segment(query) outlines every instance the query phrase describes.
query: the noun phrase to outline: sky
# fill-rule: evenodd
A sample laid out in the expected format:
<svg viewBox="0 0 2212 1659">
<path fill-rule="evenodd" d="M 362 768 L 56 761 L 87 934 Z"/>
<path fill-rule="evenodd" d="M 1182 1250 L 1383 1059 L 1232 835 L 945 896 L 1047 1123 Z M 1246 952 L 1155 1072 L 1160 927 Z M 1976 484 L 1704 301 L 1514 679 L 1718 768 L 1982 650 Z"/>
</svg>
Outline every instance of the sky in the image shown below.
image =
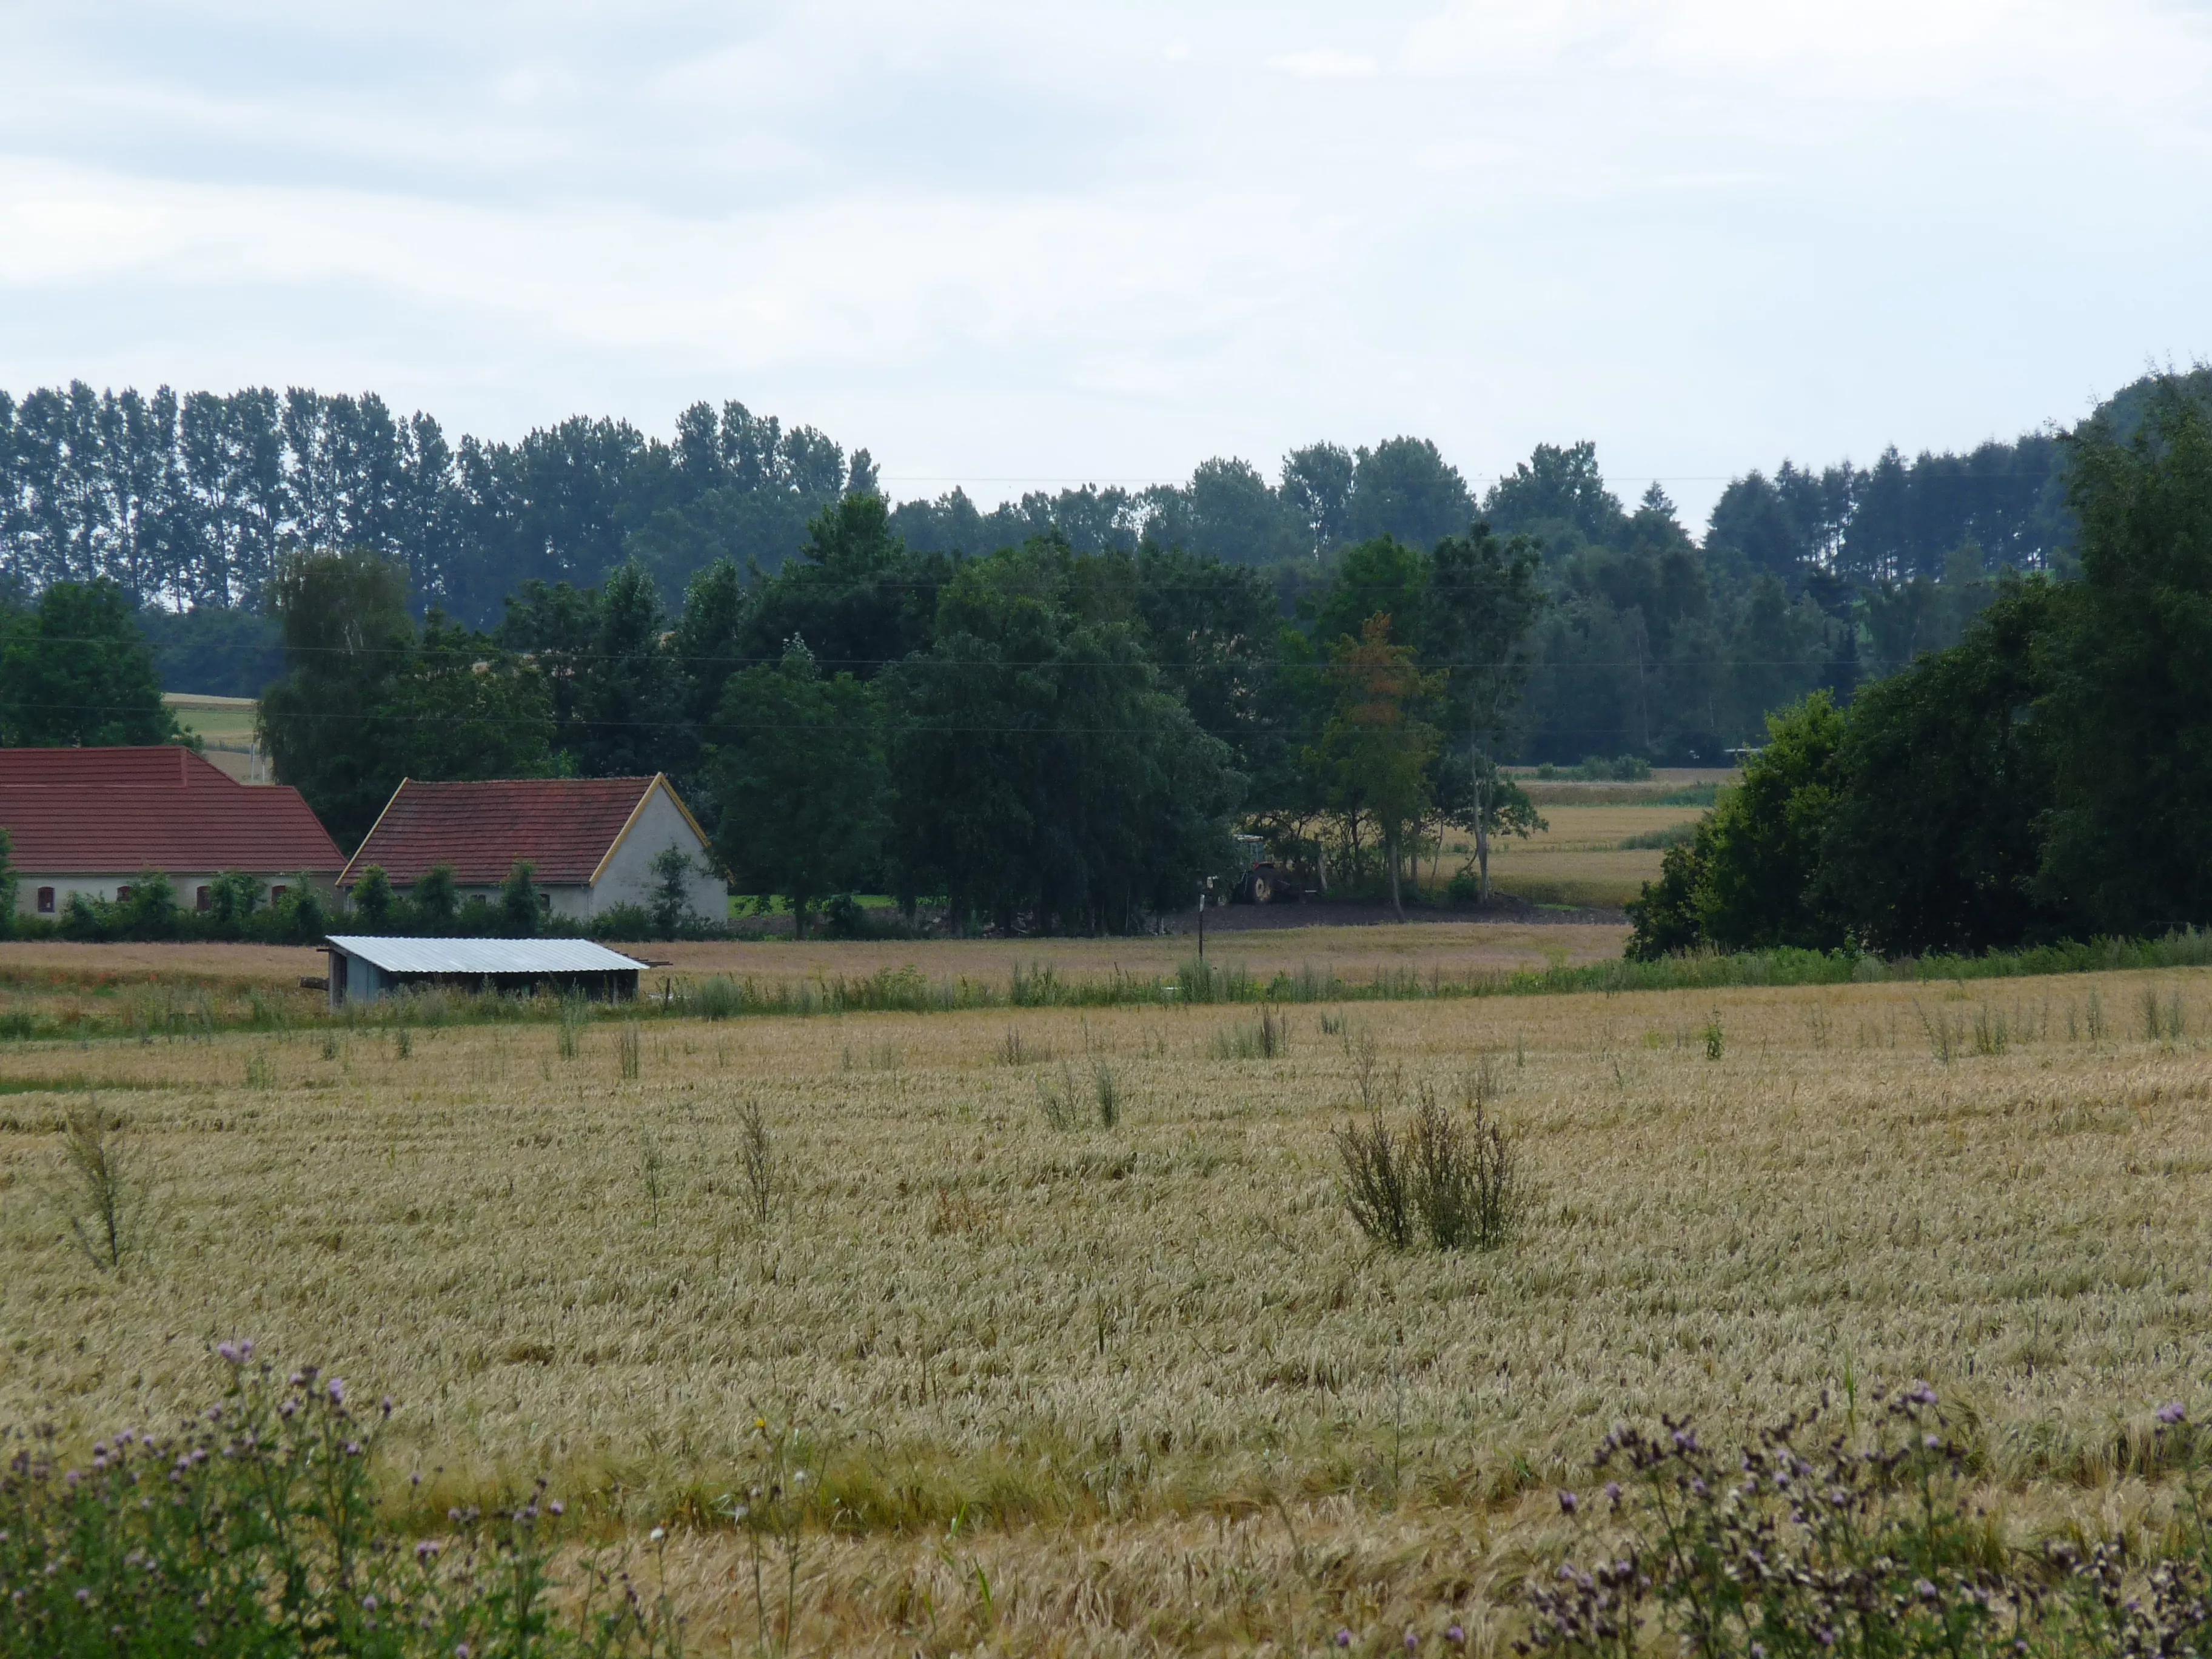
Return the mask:
<svg viewBox="0 0 2212 1659">
<path fill-rule="evenodd" d="M 1464 3 L 0 3 L 0 386 L 310 385 L 432 411 L 449 432 L 506 439 L 576 412 L 617 415 L 665 435 L 684 404 L 732 399 L 867 449 L 900 499 L 962 486 L 983 502 L 1066 483 L 1177 481 L 1208 456 L 1243 455 L 1271 476 L 1293 446 L 1427 435 L 1480 487 L 1542 441 L 1590 441 L 1624 496 L 1657 477 L 1696 523 L 1731 474 L 1973 443 L 2075 418 L 2145 369 L 2212 355 L 2212 4 L 2125 1 L 1470 0 Z"/>
</svg>

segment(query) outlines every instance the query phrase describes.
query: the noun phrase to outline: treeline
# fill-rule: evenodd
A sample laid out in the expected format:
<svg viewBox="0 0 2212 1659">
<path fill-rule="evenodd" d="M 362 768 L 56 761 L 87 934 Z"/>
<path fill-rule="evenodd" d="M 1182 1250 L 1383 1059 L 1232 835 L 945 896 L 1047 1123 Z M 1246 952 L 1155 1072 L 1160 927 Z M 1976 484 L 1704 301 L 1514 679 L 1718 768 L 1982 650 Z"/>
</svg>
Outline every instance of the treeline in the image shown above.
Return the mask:
<svg viewBox="0 0 2212 1659">
<path fill-rule="evenodd" d="M 2212 708 L 2203 669 L 2212 646 L 2212 427 L 2201 381 L 2170 380 L 2063 439 L 2079 577 L 2008 576 L 1960 642 L 1863 690 L 1847 708 L 1816 694 L 1771 720 L 1769 742 L 1634 908 L 1636 954 L 1649 957 L 1697 947 L 1863 949 L 1890 956 L 1972 952 L 2099 935 L 2148 937 L 2212 920 Z"/>
<path fill-rule="evenodd" d="M 801 556 L 767 575 L 720 559 L 696 574 L 672 616 L 641 562 L 623 564 L 599 588 L 528 582 L 489 633 L 410 614 L 404 569 L 371 553 L 296 556 L 270 584 L 289 671 L 263 697 L 260 725 L 279 779 L 297 785 L 343 845 L 358 843 L 399 779 L 671 773 L 700 814 L 740 890 L 784 896 L 803 920 L 822 899 L 860 890 L 942 901 L 955 923 L 1115 930 L 1194 902 L 1200 881 L 1228 869 L 1230 822 L 1249 815 L 1322 885 L 1392 887 L 1446 822 L 1487 835 L 1527 826 L 1528 805 L 1492 763 L 1526 676 L 1528 623 L 1540 606 L 1534 546 L 1472 527 L 1425 551 L 1385 537 L 1348 550 L 1289 623 L 1264 573 L 1156 546 L 1084 552 L 1050 535 L 980 557 L 909 548 L 879 496 L 848 494 L 814 520 Z"/>
<path fill-rule="evenodd" d="M 1568 763 L 1630 751 L 1659 763 L 1709 763 L 1758 733 L 1765 713 L 1819 686 L 1847 699 L 1853 686 L 1955 641 L 2002 569 L 2067 569 L 2074 533 L 2055 436 L 2035 433 L 1971 452 L 1746 474 L 1727 486 L 1700 540 L 1682 526 L 1656 486 L 1631 510 L 1607 488 L 1589 445 L 1547 446 L 1480 491 L 1427 441 L 1405 435 L 1355 449 L 1321 442 L 1291 451 L 1271 478 L 1243 459 L 1209 459 L 1181 484 L 1033 492 L 986 510 L 959 491 L 892 507 L 892 529 L 912 552 L 981 556 L 1047 536 L 1084 555 L 1159 547 L 1261 572 L 1287 618 L 1349 549 L 1386 535 L 1422 549 L 1482 518 L 1501 534 L 1538 538 L 1547 605 L 1513 758 Z M 697 573 L 721 562 L 773 574 L 804 545 L 810 522 L 841 498 L 880 488 L 869 453 L 730 404 L 686 409 L 665 441 L 619 421 L 575 417 L 509 443 L 448 438 L 428 414 L 400 417 L 379 398 L 253 388 L 229 395 L 97 392 L 80 383 L 0 399 L 0 580 L 22 601 L 55 582 L 109 580 L 140 605 L 171 689 L 254 696 L 276 674 L 279 645 L 264 610 L 282 560 L 300 550 L 369 550 L 406 570 L 411 608 L 491 631 L 527 583 L 594 589 L 634 564 L 673 609 Z"/>
</svg>

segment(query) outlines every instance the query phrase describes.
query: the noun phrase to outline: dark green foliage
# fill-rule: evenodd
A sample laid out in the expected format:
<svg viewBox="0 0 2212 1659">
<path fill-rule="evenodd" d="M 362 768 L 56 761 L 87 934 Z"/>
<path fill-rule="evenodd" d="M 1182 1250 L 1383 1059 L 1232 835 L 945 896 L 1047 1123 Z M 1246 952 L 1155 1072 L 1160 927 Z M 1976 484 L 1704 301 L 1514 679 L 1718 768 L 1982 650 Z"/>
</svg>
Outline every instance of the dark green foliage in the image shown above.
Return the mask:
<svg viewBox="0 0 2212 1659">
<path fill-rule="evenodd" d="M 448 866 L 439 864 L 424 872 L 415 883 L 409 898 L 417 930 L 428 935 L 450 934 L 457 929 L 459 908 L 453 869 Z"/>
<path fill-rule="evenodd" d="M 495 904 L 499 930 L 504 938 L 531 938 L 538 932 L 544 915 L 540 896 L 533 883 L 534 866 L 527 860 L 517 860 L 501 886 Z"/>
<path fill-rule="evenodd" d="M 2039 891 L 2095 931 L 2142 933 L 2212 916 L 2212 695 L 2208 695 L 2207 665 L 2212 663 L 2212 419 L 2200 398 L 2172 384 L 2148 398 L 2132 436 L 2123 439 L 2110 421 L 2092 421 L 2074 438 L 2071 503 L 2081 520 L 2081 581 L 2068 588 L 2049 656 L 2052 683 L 2037 713 L 2054 772 L 2054 796 Z"/>
<path fill-rule="evenodd" d="M 289 672 L 263 694 L 258 720 L 279 781 L 297 786 L 342 847 L 357 845 L 403 778 L 455 779 L 542 775 L 550 768 L 551 709 L 543 676 L 484 637 L 450 626 L 434 611 L 418 633 L 406 607 L 406 574 L 390 562 L 364 553 L 301 556 L 283 565 L 272 586 L 271 604 L 283 623 Z"/>
<path fill-rule="evenodd" d="M 392 929 L 400 902 L 383 867 L 373 864 L 365 867 L 354 883 L 349 896 L 355 915 L 363 927 L 371 933 L 382 933 Z"/>
<path fill-rule="evenodd" d="M 9 617 L 0 638 L 0 741 L 9 746 L 99 746 L 165 744 L 175 740 L 178 728 L 162 698 L 153 659 L 125 593 L 112 581 L 58 582 L 43 590 L 33 610 Z"/>
<path fill-rule="evenodd" d="M 136 617 L 153 651 L 158 683 L 165 691 L 253 698 L 283 673 L 283 633 L 273 618 L 258 611 L 206 605 L 181 612 L 149 605 L 139 608 Z"/>
<path fill-rule="evenodd" d="M 1632 956 L 1647 958 L 1705 943 L 1724 949 L 1854 944 L 1890 955 L 2008 949 L 2048 938 L 2156 933 L 2212 920 L 2212 711 L 2202 666 L 2212 655 L 2212 422 L 2201 399 L 2178 385 L 2142 402 L 2130 436 L 2096 420 L 2069 441 L 2077 460 L 2069 497 L 2080 523 L 2081 578 L 2069 582 L 2002 576 L 1960 641 L 1866 689 L 1846 714 L 1816 696 L 1773 726 L 1773 738 L 1686 847 L 1668 851 L 1661 878 L 1633 908 Z"/>
<path fill-rule="evenodd" d="M 1844 718 L 1826 693 L 1815 693 L 1797 706 L 1768 719 L 1768 743 L 1745 767 L 1741 782 L 1721 794 L 1701 838 L 1710 848 L 1697 895 L 1697 910 L 1704 937 L 1723 950 L 1758 949 L 1782 945 L 1826 950 L 1842 943 L 1842 929 L 1820 906 L 1814 887 L 1822 841 L 1842 783 L 1838 755 L 1844 731 Z"/>
<path fill-rule="evenodd" d="M 579 678 L 572 750 L 579 770 L 586 775 L 623 776 L 680 770 L 687 757 L 678 752 L 684 732 L 679 713 L 684 702 L 681 676 L 660 641 L 668 623 L 653 579 L 641 564 L 631 560 L 611 573 L 599 597 L 597 629 L 590 642 L 588 661 Z"/>
<path fill-rule="evenodd" d="M 1700 823 L 1692 840 L 1663 851 L 1659 881 L 1644 884 L 1639 896 L 1625 906 L 1633 930 L 1625 952 L 1631 961 L 1653 962 L 1694 949 L 1705 941 L 1698 910 L 1698 895 L 1711 856 L 1711 842 L 1705 823 Z"/>
<path fill-rule="evenodd" d="M 392 1407 L 357 1407 L 343 1380 L 306 1366 L 283 1383 L 267 1365 L 253 1366 L 251 1343 L 222 1345 L 233 1378 L 220 1401 L 167 1435 L 125 1429 L 65 1468 L 50 1436 L 16 1437 L 0 1484 L 0 1657 L 82 1659 L 126 1654 L 136 1659 L 287 1659 L 338 1653 L 366 1659 L 444 1659 L 460 1655 L 647 1656 L 675 1652 L 677 1629 L 665 1602 L 646 1603 L 611 1557 L 586 1553 L 571 1584 L 555 1574 L 561 1505 L 538 1488 L 489 1518 L 469 1507 L 443 1516 L 385 1513 L 379 1448 Z"/>
<path fill-rule="evenodd" d="M 961 566 L 939 596 L 933 645 L 884 676 L 894 798 L 891 851 L 901 894 L 945 892 L 955 922 L 978 916 L 1009 928 L 1019 916 L 1042 928 L 1125 930 L 1150 908 L 1186 908 L 1199 877 L 1225 861 L 1224 821 L 1243 793 L 1226 745 L 1201 731 L 1146 657 L 1128 592 L 1134 565 L 1122 555 L 1078 556 L 1060 543 L 1042 542 Z"/>
<path fill-rule="evenodd" d="M 2038 822 L 2051 801 L 2051 770 L 2031 712 L 2045 681 L 2035 659 L 2037 641 L 2050 635 L 2063 594 L 2043 578 L 2013 582 L 1958 647 L 1922 659 L 1903 672 L 1864 690 L 1850 710 L 1838 767 L 1846 780 L 1823 836 L 1818 900 L 1869 948 L 1890 956 L 2008 948 L 2057 929 L 2061 917 L 2033 891 L 2041 855 Z"/>
<path fill-rule="evenodd" d="M 715 851 L 742 890 L 781 895 L 791 905 L 797 933 L 805 937 L 814 903 L 829 895 L 854 888 L 874 872 L 879 861 L 886 806 L 887 780 L 880 710 L 872 688 L 846 672 L 825 678 L 804 641 L 794 635 L 778 665 L 748 668 L 731 679 L 710 732 L 714 793 L 724 804 Z"/>
<path fill-rule="evenodd" d="M 653 855 L 649 864 L 654 878 L 648 910 L 656 933 L 663 938 L 675 938 L 687 923 L 694 920 L 690 908 L 689 884 L 693 871 L 693 859 L 679 847 L 672 844 Z"/>
</svg>

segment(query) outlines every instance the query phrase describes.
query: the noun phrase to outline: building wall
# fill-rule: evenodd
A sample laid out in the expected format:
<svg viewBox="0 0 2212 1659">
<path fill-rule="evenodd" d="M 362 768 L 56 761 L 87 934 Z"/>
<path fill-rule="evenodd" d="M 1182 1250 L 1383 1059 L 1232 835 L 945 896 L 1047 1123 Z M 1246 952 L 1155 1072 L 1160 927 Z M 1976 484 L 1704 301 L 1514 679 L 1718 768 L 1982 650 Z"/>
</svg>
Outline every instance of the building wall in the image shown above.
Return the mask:
<svg viewBox="0 0 2212 1659">
<path fill-rule="evenodd" d="M 593 915 L 592 889 L 581 883 L 561 884 L 537 883 L 538 890 L 547 902 L 550 915 L 579 921 Z M 471 898 L 480 897 L 491 903 L 497 903 L 501 890 L 499 885 L 455 884 L 456 902 L 465 904 Z M 411 889 L 398 890 L 411 895 Z"/>
<path fill-rule="evenodd" d="M 650 905 L 655 882 L 651 860 L 673 844 L 693 860 L 693 871 L 688 884 L 690 908 L 702 918 L 718 922 L 727 917 L 729 896 L 726 884 L 714 870 L 708 851 L 664 785 L 655 787 L 590 895 L 588 915 L 600 915 L 619 904 Z"/>
<path fill-rule="evenodd" d="M 137 873 L 40 873 L 19 871 L 15 913 L 27 916 L 46 915 L 58 920 L 73 894 L 80 892 L 97 900 L 113 901 L 118 888 L 135 885 Z M 198 889 L 214 884 L 218 872 L 168 872 L 180 908 L 188 912 L 196 908 Z M 273 886 L 295 887 L 303 878 L 298 872 L 260 874 L 264 896 Z M 327 899 L 334 894 L 336 872 L 306 877 L 307 881 Z M 40 888 L 53 889 L 53 909 L 50 912 L 40 911 L 38 902 Z"/>
</svg>

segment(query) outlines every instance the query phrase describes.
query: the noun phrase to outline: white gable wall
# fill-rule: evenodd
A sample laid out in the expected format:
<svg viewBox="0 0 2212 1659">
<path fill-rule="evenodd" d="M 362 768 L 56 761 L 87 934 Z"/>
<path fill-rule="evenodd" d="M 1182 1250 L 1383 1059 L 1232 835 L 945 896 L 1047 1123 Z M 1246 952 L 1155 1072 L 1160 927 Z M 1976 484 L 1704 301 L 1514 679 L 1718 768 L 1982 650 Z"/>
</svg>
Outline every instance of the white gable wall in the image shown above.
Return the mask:
<svg viewBox="0 0 2212 1659">
<path fill-rule="evenodd" d="M 694 862 L 689 884 L 690 908 L 702 919 L 720 922 L 729 914 L 727 884 L 714 871 L 710 854 L 664 782 L 656 782 L 591 891 L 588 914 L 599 915 L 623 903 L 650 907 L 656 882 L 651 860 L 672 845 L 680 848 Z M 556 908 L 563 908 L 556 897 Z"/>
</svg>

